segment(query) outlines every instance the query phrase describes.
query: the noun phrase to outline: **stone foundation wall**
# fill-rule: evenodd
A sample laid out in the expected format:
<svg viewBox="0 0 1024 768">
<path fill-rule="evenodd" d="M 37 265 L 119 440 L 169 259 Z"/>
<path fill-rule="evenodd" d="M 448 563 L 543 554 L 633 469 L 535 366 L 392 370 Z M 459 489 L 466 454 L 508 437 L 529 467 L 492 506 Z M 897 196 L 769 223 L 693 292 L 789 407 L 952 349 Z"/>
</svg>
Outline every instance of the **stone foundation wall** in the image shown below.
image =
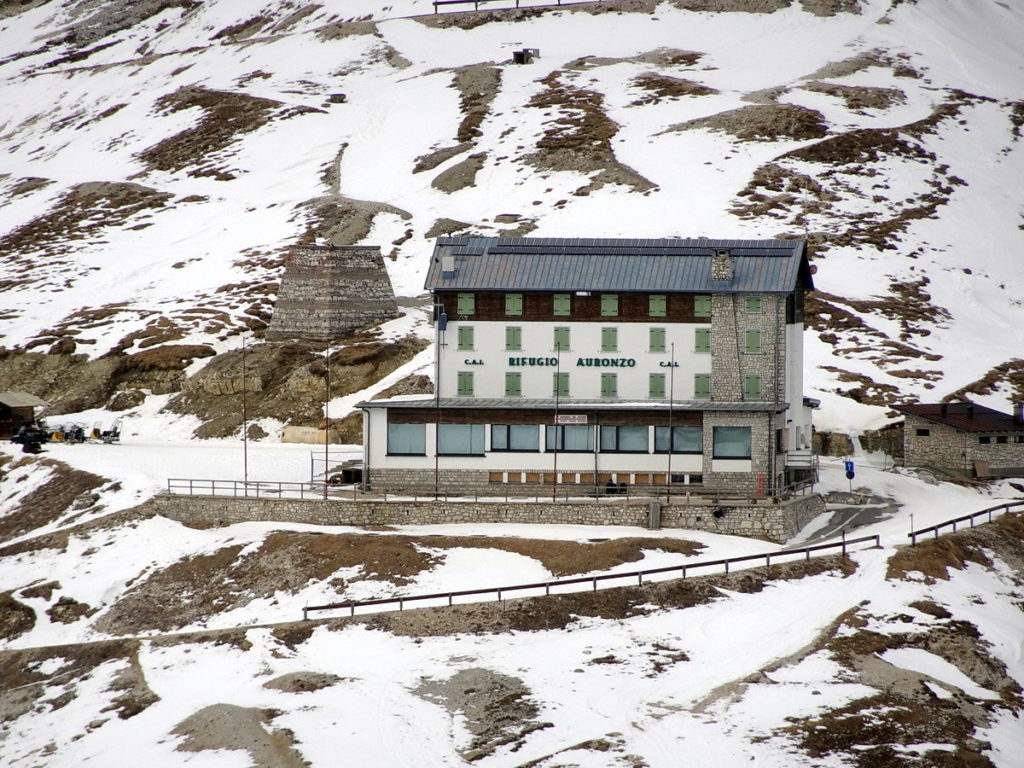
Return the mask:
<svg viewBox="0 0 1024 768">
<path fill-rule="evenodd" d="M 903 432 L 904 446 L 904 463 L 908 466 L 925 466 L 973 475 L 975 461 L 986 461 L 991 469 L 1024 467 L 1024 442 L 1016 443 L 1019 433 L 965 433 L 946 425 L 936 423 L 907 413 Z M 983 435 L 989 437 L 991 443 L 981 444 L 978 439 Z M 919 429 L 928 431 L 928 435 L 917 435 Z M 1001 435 L 1006 442 L 997 442 Z"/>
<path fill-rule="evenodd" d="M 330 525 L 388 525 L 478 523 L 609 525 L 647 527 L 650 510 L 649 501 L 561 502 L 527 502 L 379 501 L 272 499 L 162 495 L 153 501 L 157 512 L 168 518 L 194 525 L 227 525 L 241 522 L 265 521 Z M 780 541 L 789 539 L 825 508 L 823 498 L 815 494 L 777 503 L 723 502 L 715 504 L 705 500 L 660 505 L 662 528 L 687 528 Z"/>
</svg>

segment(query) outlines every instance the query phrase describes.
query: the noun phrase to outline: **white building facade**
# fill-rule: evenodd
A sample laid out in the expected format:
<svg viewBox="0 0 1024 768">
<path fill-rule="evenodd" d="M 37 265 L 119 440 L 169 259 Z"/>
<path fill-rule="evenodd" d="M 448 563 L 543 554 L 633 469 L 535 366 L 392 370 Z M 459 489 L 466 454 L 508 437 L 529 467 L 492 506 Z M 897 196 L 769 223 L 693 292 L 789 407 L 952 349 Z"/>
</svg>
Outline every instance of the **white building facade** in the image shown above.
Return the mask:
<svg viewBox="0 0 1024 768">
<path fill-rule="evenodd" d="M 810 453 L 812 404 L 802 394 L 803 292 L 812 286 L 803 241 L 762 241 L 445 238 L 438 240 L 425 286 L 433 295 L 436 336 L 435 395 L 361 402 L 364 413 L 364 481 L 369 488 L 410 489 L 433 487 L 448 492 L 529 493 L 539 485 L 601 491 L 626 486 L 762 496 L 777 496 L 800 475 Z"/>
</svg>

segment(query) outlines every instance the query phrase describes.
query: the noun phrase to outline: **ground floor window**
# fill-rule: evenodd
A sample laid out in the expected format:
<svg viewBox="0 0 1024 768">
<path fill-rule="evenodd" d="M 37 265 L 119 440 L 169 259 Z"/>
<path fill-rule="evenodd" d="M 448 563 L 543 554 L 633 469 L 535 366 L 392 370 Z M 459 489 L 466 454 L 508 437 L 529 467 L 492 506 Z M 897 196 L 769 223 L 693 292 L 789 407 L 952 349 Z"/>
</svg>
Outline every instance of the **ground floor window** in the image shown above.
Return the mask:
<svg viewBox="0 0 1024 768">
<path fill-rule="evenodd" d="M 539 452 L 539 425 L 502 425 L 496 424 L 491 426 L 491 451 L 500 451 Z"/>
<path fill-rule="evenodd" d="M 655 427 L 655 453 L 668 453 L 670 445 L 670 429 L 671 431 L 671 453 L 694 453 L 698 454 L 703 452 L 702 437 L 702 428 L 698 426 L 676 426 L 672 427 Z"/>
<path fill-rule="evenodd" d="M 421 456 L 426 454 L 425 424 L 400 424 L 388 423 L 388 439 L 387 450 L 389 455 L 416 455 Z"/>
<path fill-rule="evenodd" d="M 649 453 L 648 436 L 649 431 L 647 426 L 600 426 L 600 451 L 606 452 Z"/>
<path fill-rule="evenodd" d="M 483 455 L 485 451 L 484 440 L 484 424 L 439 424 L 438 429 L 438 455 Z"/>
<path fill-rule="evenodd" d="M 546 450 L 551 451 L 555 450 L 569 452 L 588 452 L 593 451 L 593 429 L 589 426 L 581 425 L 546 426 Z"/>
<path fill-rule="evenodd" d="M 751 459 L 751 427 L 713 427 L 713 458 L 720 459 Z"/>
</svg>

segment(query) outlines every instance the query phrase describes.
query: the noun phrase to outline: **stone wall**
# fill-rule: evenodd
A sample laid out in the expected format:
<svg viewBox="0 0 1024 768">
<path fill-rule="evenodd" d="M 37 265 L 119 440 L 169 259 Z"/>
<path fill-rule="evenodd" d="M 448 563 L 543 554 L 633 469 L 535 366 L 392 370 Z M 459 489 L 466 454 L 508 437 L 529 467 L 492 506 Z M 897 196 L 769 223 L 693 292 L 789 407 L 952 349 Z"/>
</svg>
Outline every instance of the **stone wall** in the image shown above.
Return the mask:
<svg viewBox="0 0 1024 768">
<path fill-rule="evenodd" d="M 399 316 L 393 290 L 379 248 L 375 246 L 295 246 L 286 258 L 285 269 L 267 336 L 267 340 L 300 339 L 325 340 Z"/>
<path fill-rule="evenodd" d="M 973 476 L 975 460 L 986 462 L 991 470 L 1024 467 L 1024 442 L 1015 442 L 1024 437 L 1023 433 L 968 433 L 907 413 L 903 430 L 904 450 L 904 463 L 908 466 L 931 467 Z M 986 444 L 980 442 L 980 437 L 988 437 L 990 442 Z M 928 430 L 928 435 L 919 435 L 917 430 Z M 999 443 L 999 437 L 1005 438 L 1005 442 Z"/>
<path fill-rule="evenodd" d="M 266 521 L 328 525 L 387 525 L 477 523 L 608 525 L 646 527 L 650 510 L 650 501 L 560 502 L 491 502 L 262 499 L 248 498 L 163 495 L 153 500 L 157 512 L 168 518 L 195 525 L 224 525 L 252 521 Z M 725 502 L 714 504 L 704 500 L 680 501 L 660 506 L 662 528 L 686 528 L 781 541 L 791 538 L 810 520 L 826 509 L 822 497 L 813 494 L 778 503 Z"/>
</svg>

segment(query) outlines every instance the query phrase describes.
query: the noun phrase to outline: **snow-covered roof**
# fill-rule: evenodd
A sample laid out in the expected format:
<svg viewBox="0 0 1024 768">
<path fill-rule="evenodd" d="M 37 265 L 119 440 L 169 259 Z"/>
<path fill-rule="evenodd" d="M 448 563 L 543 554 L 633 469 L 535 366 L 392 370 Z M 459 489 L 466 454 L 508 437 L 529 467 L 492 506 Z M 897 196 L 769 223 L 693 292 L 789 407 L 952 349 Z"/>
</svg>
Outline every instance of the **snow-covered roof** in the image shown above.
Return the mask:
<svg viewBox="0 0 1024 768">
<path fill-rule="evenodd" d="M 453 237 L 437 239 L 425 285 L 428 290 L 614 291 L 618 292 L 645 291 L 670 292 L 786 293 L 793 290 L 802 272 L 808 288 L 812 285 L 802 240 L 626 239 Z M 727 281 L 712 280 L 712 253 L 726 251 L 732 259 L 733 278 Z"/>
</svg>

